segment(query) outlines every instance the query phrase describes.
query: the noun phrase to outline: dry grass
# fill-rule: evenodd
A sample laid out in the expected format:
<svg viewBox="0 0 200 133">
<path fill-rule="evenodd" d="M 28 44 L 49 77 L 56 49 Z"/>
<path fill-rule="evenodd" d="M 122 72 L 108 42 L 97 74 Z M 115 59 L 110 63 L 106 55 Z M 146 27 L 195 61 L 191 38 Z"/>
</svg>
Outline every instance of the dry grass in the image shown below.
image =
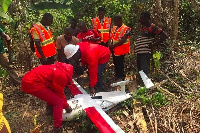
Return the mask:
<svg viewBox="0 0 200 133">
<path fill-rule="evenodd" d="M 187 51 L 187 48 L 177 51 L 173 51 L 165 57 L 165 61 L 162 62 L 162 72 L 166 74 L 169 78 L 173 80 L 176 84 L 169 81 L 165 84 L 161 86 L 165 89 L 171 93 L 162 92 L 169 98 L 170 98 L 171 104 L 169 104 L 160 108 L 156 108 L 152 106 L 146 106 L 145 109 L 147 114 L 143 115 L 149 119 L 149 121 L 145 118 L 149 132 L 162 133 L 164 132 L 169 133 L 199 133 L 200 131 L 200 84 L 197 80 L 197 77 L 199 77 L 200 67 L 200 51 Z M 33 119 L 35 115 L 38 115 L 37 120 L 37 125 L 42 125 L 40 129 L 44 133 L 49 132 L 52 128 L 53 121 L 51 117 L 47 117 L 45 114 L 45 108 L 46 104 L 42 101 L 36 98 L 24 93 L 20 90 L 20 86 L 14 86 L 10 84 L 6 84 L 7 87 L 3 88 L 2 91 L 4 95 L 4 101 L 3 112 L 5 116 L 9 122 L 11 129 L 13 133 L 29 133 L 30 129 L 34 129 Z M 112 116 L 113 119 L 124 131 L 132 133 L 133 132 L 143 132 L 137 127 L 137 122 L 134 118 L 133 108 L 127 107 L 118 106 L 112 110 L 107 114 L 121 110 L 127 112 L 118 115 Z M 114 80 L 113 66 L 112 61 L 108 64 L 105 74 L 105 88 L 109 91 L 114 89 L 109 86 Z M 132 62 L 134 55 L 129 55 L 126 61 L 126 72 L 128 73 L 127 77 L 133 77 L 136 73 L 136 68 L 135 62 Z M 82 123 L 79 121 L 74 121 L 70 122 L 64 122 L 64 130 L 67 132 L 81 132 L 80 128 Z M 85 88 L 87 88 L 88 80 L 87 75 L 79 78 L 78 82 Z M 137 88 L 134 77 L 131 82 L 128 86 L 129 88 L 133 87 Z M 85 132 L 91 132 L 89 131 L 98 132 L 92 128 L 91 130 L 90 125 Z M 154 81 L 159 82 L 162 80 L 158 78 L 155 78 Z M 22 63 L 26 61 L 24 57 L 20 62 Z M 184 90 L 188 90 L 185 92 L 181 91 L 179 87 L 180 87 Z M 132 75 L 130 75 L 130 71 L 133 71 Z M 20 67 L 20 69 L 27 68 L 25 67 Z M 162 76 L 163 80 L 167 77 Z M 25 72 L 21 69 L 20 72 Z"/>
</svg>

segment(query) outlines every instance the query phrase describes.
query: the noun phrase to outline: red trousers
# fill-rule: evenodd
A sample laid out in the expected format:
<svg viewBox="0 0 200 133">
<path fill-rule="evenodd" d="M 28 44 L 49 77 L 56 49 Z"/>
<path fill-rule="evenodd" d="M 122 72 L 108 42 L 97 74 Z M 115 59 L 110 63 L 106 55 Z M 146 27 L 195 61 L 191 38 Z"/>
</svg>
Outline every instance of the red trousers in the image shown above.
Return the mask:
<svg viewBox="0 0 200 133">
<path fill-rule="evenodd" d="M 53 106 L 53 115 L 54 123 L 54 127 L 59 128 L 62 126 L 62 113 L 63 109 L 67 108 L 68 106 L 68 104 L 64 104 L 67 102 L 65 100 L 65 103 L 61 97 L 60 97 L 54 92 L 50 89 L 46 88 L 42 89 L 38 91 L 29 92 L 29 94 L 33 95 L 33 96 L 37 97 L 42 100 L 46 102 L 48 103 L 46 104 Z"/>
</svg>

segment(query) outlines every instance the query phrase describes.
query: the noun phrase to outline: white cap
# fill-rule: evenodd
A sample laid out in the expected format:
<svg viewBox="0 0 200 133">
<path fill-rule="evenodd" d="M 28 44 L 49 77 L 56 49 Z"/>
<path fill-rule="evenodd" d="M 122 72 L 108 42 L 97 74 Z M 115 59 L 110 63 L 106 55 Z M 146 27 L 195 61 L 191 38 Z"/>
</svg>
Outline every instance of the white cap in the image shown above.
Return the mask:
<svg viewBox="0 0 200 133">
<path fill-rule="evenodd" d="M 65 54 L 67 59 L 71 58 L 78 50 L 79 49 L 79 45 L 78 45 L 69 44 L 65 46 L 64 51 Z"/>
</svg>

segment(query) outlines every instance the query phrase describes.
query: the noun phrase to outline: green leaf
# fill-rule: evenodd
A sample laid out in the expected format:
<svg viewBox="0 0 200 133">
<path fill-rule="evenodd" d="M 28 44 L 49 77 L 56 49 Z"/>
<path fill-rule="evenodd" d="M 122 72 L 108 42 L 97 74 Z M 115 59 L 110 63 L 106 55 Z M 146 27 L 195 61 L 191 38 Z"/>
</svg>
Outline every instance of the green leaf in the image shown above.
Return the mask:
<svg viewBox="0 0 200 133">
<path fill-rule="evenodd" d="M 9 20 L 10 18 L 8 15 L 1 11 L 0 12 L 0 18 L 3 18 Z"/>
<path fill-rule="evenodd" d="M 197 77 L 197 82 L 200 82 L 200 77 Z"/>
<path fill-rule="evenodd" d="M 1 7 L 0 10 L 4 12 L 4 13 L 7 12 L 8 8 L 10 5 L 12 1 L 13 0 L 0 0 Z"/>
<path fill-rule="evenodd" d="M 8 75 L 8 71 L 7 73 L 6 69 L 2 75 L 5 79 Z"/>
<path fill-rule="evenodd" d="M 152 102 L 154 106 L 158 107 L 162 107 L 161 106 L 166 104 L 167 103 L 166 98 L 161 92 L 156 92 L 152 95 L 151 99 L 151 103 Z"/>
<path fill-rule="evenodd" d="M 35 115 L 33 119 L 34 127 L 38 126 L 37 125 L 37 120 L 36 119 L 38 115 Z"/>
<path fill-rule="evenodd" d="M 130 71 L 130 75 L 133 76 L 133 71 Z"/>
<path fill-rule="evenodd" d="M 141 95 L 146 93 L 147 92 L 147 88 L 145 87 L 140 87 L 137 91 L 137 95 Z"/>
<path fill-rule="evenodd" d="M 156 60 L 160 60 L 162 57 L 163 56 L 161 52 L 159 51 L 155 51 L 157 52 L 153 54 L 153 58 Z"/>
</svg>

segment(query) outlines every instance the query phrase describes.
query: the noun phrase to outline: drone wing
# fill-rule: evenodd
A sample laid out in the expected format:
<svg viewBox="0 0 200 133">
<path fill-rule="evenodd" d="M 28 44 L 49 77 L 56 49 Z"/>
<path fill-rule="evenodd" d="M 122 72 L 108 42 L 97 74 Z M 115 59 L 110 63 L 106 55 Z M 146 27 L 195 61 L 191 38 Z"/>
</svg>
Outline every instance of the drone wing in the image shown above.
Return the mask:
<svg viewBox="0 0 200 133">
<path fill-rule="evenodd" d="M 70 107 L 71 106 L 76 106 L 73 108 L 79 108 L 79 112 L 81 110 L 83 110 L 90 119 L 99 130 L 102 133 L 124 133 L 124 131 L 117 125 L 114 122 L 103 110 L 95 101 L 96 100 L 92 99 L 90 95 L 74 80 L 73 79 L 74 85 L 77 87 L 73 87 L 73 91 L 72 89 L 71 91 L 74 96 L 74 97 L 71 101 L 69 100 L 68 99 Z M 70 116 L 70 113 L 65 113 L 67 114 L 63 114 L 63 119 L 67 119 L 68 116 Z M 71 113 L 76 113 L 72 111 Z"/>
</svg>

